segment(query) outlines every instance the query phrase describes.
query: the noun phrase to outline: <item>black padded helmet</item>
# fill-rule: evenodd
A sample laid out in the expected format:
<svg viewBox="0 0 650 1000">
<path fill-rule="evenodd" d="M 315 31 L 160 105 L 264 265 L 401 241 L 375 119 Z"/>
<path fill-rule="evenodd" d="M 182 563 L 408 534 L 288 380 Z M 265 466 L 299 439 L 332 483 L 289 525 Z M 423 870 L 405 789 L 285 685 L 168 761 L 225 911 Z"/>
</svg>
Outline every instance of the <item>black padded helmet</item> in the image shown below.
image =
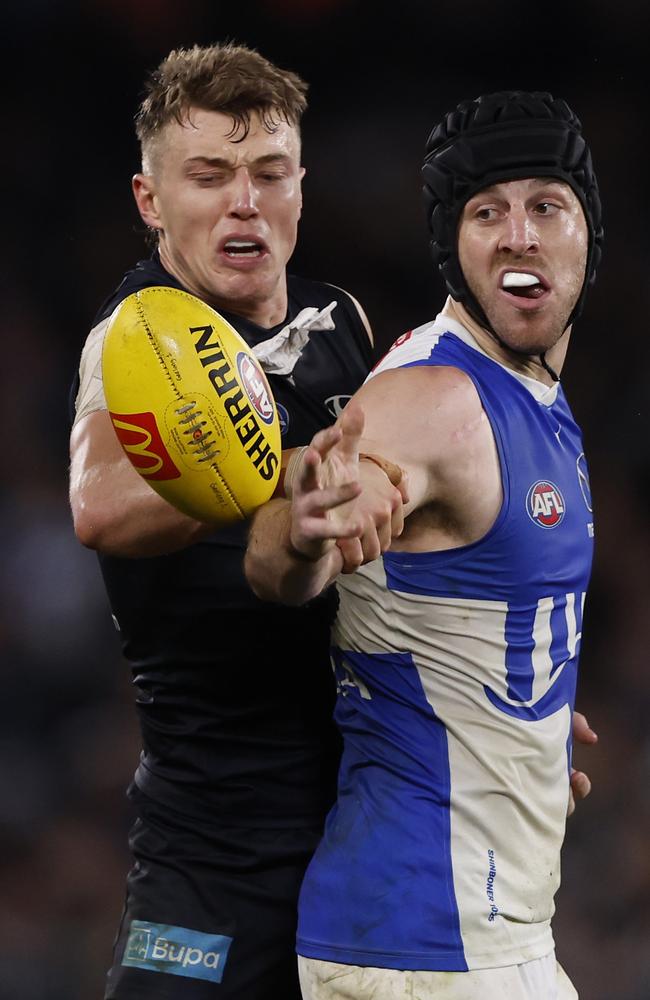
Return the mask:
<svg viewBox="0 0 650 1000">
<path fill-rule="evenodd" d="M 580 199 L 588 227 L 589 241 L 585 278 L 580 295 L 567 323 L 571 323 L 581 312 L 589 285 L 593 282 L 600 259 L 603 236 L 600 199 L 590 153 L 582 134 L 580 121 L 564 101 L 544 92 L 502 91 L 462 102 L 433 129 L 427 142 L 423 169 L 425 202 L 433 257 L 453 298 L 461 302 L 480 323 L 490 329 L 489 321 L 469 289 L 460 266 L 457 247 L 458 225 L 463 207 L 472 196 L 484 188 L 499 182 L 530 177 L 552 177 L 566 182 Z"/>
</svg>

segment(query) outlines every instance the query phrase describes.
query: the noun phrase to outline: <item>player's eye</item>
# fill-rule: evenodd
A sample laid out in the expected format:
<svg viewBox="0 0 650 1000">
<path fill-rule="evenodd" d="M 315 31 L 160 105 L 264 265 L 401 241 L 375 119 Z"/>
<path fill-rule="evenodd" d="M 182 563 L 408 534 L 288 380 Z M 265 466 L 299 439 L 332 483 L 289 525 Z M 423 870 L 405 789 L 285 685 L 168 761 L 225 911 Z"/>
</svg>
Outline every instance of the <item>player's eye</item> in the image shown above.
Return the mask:
<svg viewBox="0 0 650 1000">
<path fill-rule="evenodd" d="M 556 204 L 546 201 L 542 201 L 536 205 L 535 209 L 536 213 L 545 216 L 554 215 L 558 210 L 559 212 L 559 208 Z"/>
<path fill-rule="evenodd" d="M 210 173 L 203 173 L 191 176 L 191 180 L 202 186 L 209 186 L 223 181 L 225 175 L 211 171 Z"/>
</svg>

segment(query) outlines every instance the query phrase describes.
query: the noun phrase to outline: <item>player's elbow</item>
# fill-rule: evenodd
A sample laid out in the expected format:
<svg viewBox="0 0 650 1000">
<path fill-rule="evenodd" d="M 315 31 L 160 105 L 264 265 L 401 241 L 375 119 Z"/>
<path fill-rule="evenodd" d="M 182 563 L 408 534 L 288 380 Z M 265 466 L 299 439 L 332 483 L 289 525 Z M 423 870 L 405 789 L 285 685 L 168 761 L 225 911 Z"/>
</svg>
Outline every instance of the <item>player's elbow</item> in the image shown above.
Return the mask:
<svg viewBox="0 0 650 1000">
<path fill-rule="evenodd" d="M 96 494 L 72 487 L 70 491 L 70 504 L 75 535 L 79 542 L 87 548 L 98 551 L 110 552 L 114 545 L 117 527 L 116 522 L 117 511 L 114 505 L 98 501 Z"/>
<path fill-rule="evenodd" d="M 262 601 L 292 606 L 299 606 L 316 597 L 323 585 L 316 585 L 291 571 L 267 560 L 258 557 L 249 550 L 246 554 L 244 562 L 244 570 L 247 581 L 255 596 Z"/>
<path fill-rule="evenodd" d="M 110 531 L 106 518 L 102 516 L 102 511 L 95 509 L 90 509 L 87 505 L 71 500 L 71 505 L 73 525 L 76 538 L 85 547 L 95 550 L 101 550 L 105 543 Z"/>
<path fill-rule="evenodd" d="M 273 603 L 288 603 L 280 573 L 269 573 L 269 565 L 267 561 L 259 558 L 248 549 L 244 559 L 244 573 L 249 586 L 256 597 L 260 600 Z"/>
</svg>

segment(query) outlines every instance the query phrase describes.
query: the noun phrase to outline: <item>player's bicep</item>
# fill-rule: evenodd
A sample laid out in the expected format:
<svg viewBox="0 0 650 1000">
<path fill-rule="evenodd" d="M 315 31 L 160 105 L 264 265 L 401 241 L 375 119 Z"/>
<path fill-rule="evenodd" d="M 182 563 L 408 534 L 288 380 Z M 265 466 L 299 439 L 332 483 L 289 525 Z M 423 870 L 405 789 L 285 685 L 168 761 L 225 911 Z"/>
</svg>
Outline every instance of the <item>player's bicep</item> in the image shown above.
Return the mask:
<svg viewBox="0 0 650 1000">
<path fill-rule="evenodd" d="M 177 550 L 209 534 L 213 528 L 195 520 L 182 513 L 157 494 L 132 466 L 117 438 L 107 410 L 91 412 L 74 426 L 70 443 L 70 500 L 76 536 L 86 546 L 106 553 L 123 557 L 136 557 L 156 555 Z"/>
<path fill-rule="evenodd" d="M 125 475 L 130 482 L 137 482 L 141 479 L 125 454 L 116 435 L 109 415 L 106 410 L 95 410 L 86 415 L 74 425 L 70 438 L 70 489 L 76 493 L 87 487 L 100 472 L 109 471 L 120 479 Z"/>
<path fill-rule="evenodd" d="M 128 508 L 129 500 L 136 494 L 153 492 L 137 473 L 126 456 L 117 438 L 107 410 L 95 410 L 84 417 L 74 425 L 70 439 L 70 500 L 75 526 L 83 532 L 85 522 L 97 523 L 102 517 L 103 510 L 114 506 L 116 498 L 120 497 L 124 508 Z"/>
</svg>

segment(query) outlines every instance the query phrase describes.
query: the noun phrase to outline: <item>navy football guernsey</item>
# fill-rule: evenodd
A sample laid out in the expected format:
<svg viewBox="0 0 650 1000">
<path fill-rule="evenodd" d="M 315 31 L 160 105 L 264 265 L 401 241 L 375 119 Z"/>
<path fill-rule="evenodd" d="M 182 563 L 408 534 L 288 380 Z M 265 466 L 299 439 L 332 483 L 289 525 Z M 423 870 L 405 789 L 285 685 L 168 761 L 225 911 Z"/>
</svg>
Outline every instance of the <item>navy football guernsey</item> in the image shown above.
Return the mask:
<svg viewBox="0 0 650 1000">
<path fill-rule="evenodd" d="M 336 719 L 345 740 L 337 803 L 327 818 L 325 835 L 308 869 L 301 894 L 298 950 L 303 956 L 340 963 L 402 969 L 461 971 L 522 963 L 548 954 L 553 948 L 550 920 L 560 877 L 560 854 L 568 801 L 572 719 L 584 601 L 592 560 L 593 526 L 587 470 L 580 435 L 559 384 L 548 387 L 492 361 L 459 323 L 444 315 L 399 340 L 376 371 L 419 365 L 453 366 L 471 377 L 494 432 L 501 472 L 504 502 L 493 526 L 483 538 L 465 547 L 436 552 L 392 552 L 339 580 L 340 606 L 334 632 L 333 664 L 338 684 Z"/>
<path fill-rule="evenodd" d="M 300 609 L 260 602 L 250 590 L 242 570 L 247 528 L 243 524 L 222 530 L 183 551 L 146 559 L 123 559 L 100 554 L 100 563 L 125 656 L 132 670 L 144 747 L 135 782 L 152 800 L 231 826 L 301 828 L 318 826 L 333 801 L 340 742 L 331 719 L 335 693 L 329 663 L 329 630 L 336 608 L 334 589 Z M 366 331 L 351 297 L 336 287 L 288 276 L 288 316 L 274 328 L 266 329 L 231 313 L 222 313 L 252 347 L 271 338 L 305 309 L 336 304 L 331 313 L 333 329 L 313 330 L 291 375 L 267 375 L 280 413 L 283 448 L 306 444 L 318 430 L 331 424 L 368 373 L 372 353 Z M 93 340 L 99 345 L 112 310 L 130 293 L 154 285 L 181 287 L 154 255 L 131 271 L 98 313 L 85 352 Z M 102 376 L 96 365 L 85 379 L 86 388 Z M 92 402 L 90 410 L 106 404 Z"/>
</svg>

